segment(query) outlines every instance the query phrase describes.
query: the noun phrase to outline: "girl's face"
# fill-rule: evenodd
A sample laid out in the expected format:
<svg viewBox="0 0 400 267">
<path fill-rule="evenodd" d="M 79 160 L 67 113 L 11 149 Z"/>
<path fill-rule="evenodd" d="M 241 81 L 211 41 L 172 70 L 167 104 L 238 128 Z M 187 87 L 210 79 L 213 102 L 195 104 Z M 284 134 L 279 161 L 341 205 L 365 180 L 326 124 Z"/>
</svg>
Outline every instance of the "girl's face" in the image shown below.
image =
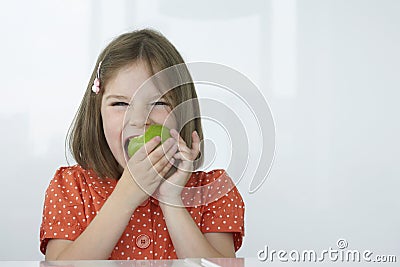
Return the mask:
<svg viewBox="0 0 400 267">
<path fill-rule="evenodd" d="M 127 156 L 127 145 L 130 138 L 144 133 L 151 124 L 162 124 L 171 129 L 177 129 L 176 119 L 172 116 L 171 109 L 164 97 L 160 99 L 161 93 L 155 86 L 148 83 L 138 91 L 139 87 L 151 76 L 145 64 L 139 61 L 118 71 L 116 75 L 106 84 L 101 106 L 101 113 L 105 137 L 112 153 L 119 164 L 125 169 Z"/>
</svg>

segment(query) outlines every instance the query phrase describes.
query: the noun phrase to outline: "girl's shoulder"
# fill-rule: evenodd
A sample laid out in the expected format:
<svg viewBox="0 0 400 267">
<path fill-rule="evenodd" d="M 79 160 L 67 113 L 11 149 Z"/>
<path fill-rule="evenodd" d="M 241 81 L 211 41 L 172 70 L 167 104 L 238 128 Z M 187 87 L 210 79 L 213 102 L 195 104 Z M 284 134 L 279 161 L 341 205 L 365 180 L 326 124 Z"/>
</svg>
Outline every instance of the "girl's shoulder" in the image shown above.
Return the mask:
<svg viewBox="0 0 400 267">
<path fill-rule="evenodd" d="M 66 175 L 64 174 L 73 175 L 78 175 L 78 173 L 88 172 L 86 170 L 79 165 L 80 164 L 74 164 L 76 165 L 66 166 L 60 166 L 56 171 L 56 175 Z"/>
<path fill-rule="evenodd" d="M 57 169 L 55 173 L 54 177 L 58 177 L 60 179 L 72 179 L 77 180 L 82 178 L 86 176 L 97 176 L 94 171 L 87 170 L 78 164 L 74 164 L 76 165 L 68 166 L 62 166 Z"/>
<path fill-rule="evenodd" d="M 216 169 L 209 171 L 199 171 L 193 172 L 183 191 L 183 195 L 187 201 L 191 203 L 193 202 L 196 204 L 204 204 L 213 202 L 228 197 L 231 199 L 236 199 L 240 202 L 242 200 L 241 196 L 237 188 L 235 183 L 224 169 Z"/>
<path fill-rule="evenodd" d="M 53 178 L 50 183 L 55 184 L 62 186 L 69 187 L 73 187 L 77 186 L 81 184 L 90 184 L 98 182 L 102 182 L 102 181 L 93 170 L 84 169 L 83 167 L 78 164 L 70 166 L 62 166 L 57 169 L 55 173 Z"/>
<path fill-rule="evenodd" d="M 74 198 L 78 195 L 84 194 L 87 195 L 95 194 L 102 197 L 102 198 L 106 199 L 116 186 L 117 180 L 109 178 L 102 179 L 92 170 L 83 168 L 83 167 L 77 164 L 72 166 L 65 166 L 59 167 L 52 178 L 46 191 L 46 195 L 54 195 L 55 198 L 58 195 L 63 196 L 67 199 Z"/>
</svg>

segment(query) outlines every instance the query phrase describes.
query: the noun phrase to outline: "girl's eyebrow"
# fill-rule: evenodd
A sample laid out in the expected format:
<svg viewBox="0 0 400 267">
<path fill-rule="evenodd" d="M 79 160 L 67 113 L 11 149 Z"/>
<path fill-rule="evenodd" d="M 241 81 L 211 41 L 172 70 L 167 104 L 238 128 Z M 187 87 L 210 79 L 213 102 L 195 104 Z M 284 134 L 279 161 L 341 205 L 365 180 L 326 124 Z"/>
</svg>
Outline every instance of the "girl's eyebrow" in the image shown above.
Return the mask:
<svg viewBox="0 0 400 267">
<path fill-rule="evenodd" d="M 123 95 L 109 95 L 106 97 L 106 101 L 113 98 L 123 100 L 130 101 L 130 98 L 127 97 Z M 165 100 L 165 96 L 160 95 L 156 95 L 151 98 L 151 101 L 161 100 Z"/>
<path fill-rule="evenodd" d="M 158 96 L 150 98 L 150 101 L 156 101 L 165 100 L 167 99 L 163 96 Z"/>
<path fill-rule="evenodd" d="M 109 95 L 106 97 L 106 101 L 107 100 L 111 98 L 121 99 L 125 100 L 129 100 L 129 98 L 125 96 L 121 95 Z"/>
</svg>

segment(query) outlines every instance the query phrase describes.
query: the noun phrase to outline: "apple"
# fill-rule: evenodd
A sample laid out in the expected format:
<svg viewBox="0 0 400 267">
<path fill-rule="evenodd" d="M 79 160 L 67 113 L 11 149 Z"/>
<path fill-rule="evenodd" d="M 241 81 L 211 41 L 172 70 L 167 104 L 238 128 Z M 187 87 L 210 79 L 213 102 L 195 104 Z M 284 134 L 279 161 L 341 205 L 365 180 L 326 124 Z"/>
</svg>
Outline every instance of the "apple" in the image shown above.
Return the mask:
<svg viewBox="0 0 400 267">
<path fill-rule="evenodd" d="M 170 129 L 164 126 L 157 124 L 152 124 L 143 135 L 137 136 L 133 138 L 129 141 L 128 148 L 128 153 L 129 157 L 131 157 L 146 143 L 156 136 L 160 136 L 161 138 L 161 144 L 171 137 L 170 133 Z"/>
</svg>

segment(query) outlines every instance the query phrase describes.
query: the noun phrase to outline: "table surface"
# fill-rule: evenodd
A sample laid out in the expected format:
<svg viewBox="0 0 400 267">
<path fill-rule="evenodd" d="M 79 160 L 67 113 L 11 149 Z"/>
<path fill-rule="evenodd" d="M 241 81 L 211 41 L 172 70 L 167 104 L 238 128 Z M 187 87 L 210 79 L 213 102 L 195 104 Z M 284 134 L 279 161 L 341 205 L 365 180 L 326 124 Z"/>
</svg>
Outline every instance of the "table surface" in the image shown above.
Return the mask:
<svg viewBox="0 0 400 267">
<path fill-rule="evenodd" d="M 37 261 L 35 267 L 53 267 L 57 266 L 72 267 L 151 267 L 186 267 L 190 266 L 213 267 L 223 266 L 238 267 L 244 267 L 246 259 L 242 258 L 235 258 L 213 259 L 202 259 L 189 259 L 167 260 L 141 260 L 119 261 L 77 261 L 49 262 L 41 261 L 40 266 L 36 265 L 40 262 Z M 254 264 L 251 264 L 247 266 L 254 266 Z"/>
<path fill-rule="evenodd" d="M 316 265 L 321 266 L 321 263 L 309 262 L 292 262 L 264 261 L 266 262 L 261 261 L 256 258 L 233 258 L 215 259 L 217 258 L 209 259 L 199 259 L 194 259 L 162 260 L 141 260 L 119 261 L 108 261 L 104 260 L 100 261 L 41 261 L 0 261 L 0 267 L 54 267 L 58 266 L 69 267 L 173 267 L 186 267 L 190 266 L 199 267 L 240 267 L 247 266 L 245 267 L 269 266 L 267 267 L 276 266 L 294 266 L 298 267 L 307 266 L 307 267 Z M 363 263 L 346 262 L 342 265 L 347 267 L 354 266 L 364 266 L 366 265 Z M 334 262 L 324 262 L 322 266 L 341 266 L 342 263 Z M 368 267 L 375 266 L 383 266 L 373 263 L 368 263 Z M 388 264 L 391 266 L 395 266 L 396 264 Z"/>
<path fill-rule="evenodd" d="M 87 260 L 79 261 L 0 261 L 0 266 L 3 267 L 51 267 L 59 266 L 70 267 L 148 267 L 185 267 L 192 266 L 211 267 L 226 266 L 235 267 L 265 265 L 255 258 L 235 258 L 213 259 L 203 259 L 197 258 L 195 259 L 162 260 L 141 260 L 119 261 L 109 261 L 105 260 L 97 261 L 91 261 Z"/>
</svg>

